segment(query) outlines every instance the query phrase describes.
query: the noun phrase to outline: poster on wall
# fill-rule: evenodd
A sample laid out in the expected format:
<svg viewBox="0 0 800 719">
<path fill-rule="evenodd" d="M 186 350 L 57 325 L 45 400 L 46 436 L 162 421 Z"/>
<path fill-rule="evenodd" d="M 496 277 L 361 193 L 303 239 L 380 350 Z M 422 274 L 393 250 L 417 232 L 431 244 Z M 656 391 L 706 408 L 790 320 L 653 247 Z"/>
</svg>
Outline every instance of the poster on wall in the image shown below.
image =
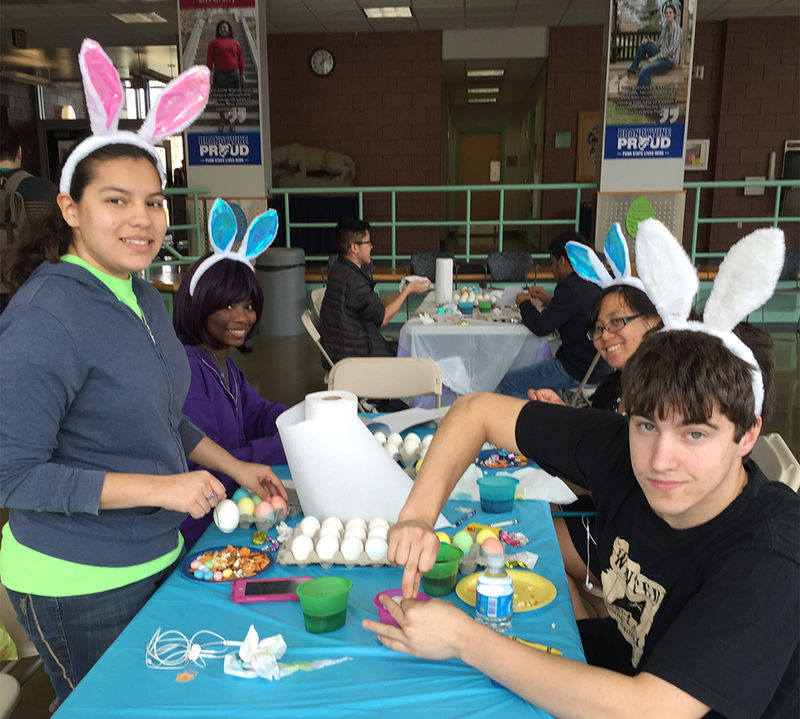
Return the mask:
<svg viewBox="0 0 800 719">
<path fill-rule="evenodd" d="M 688 104 L 693 32 L 694 0 L 617 0 L 615 4 L 606 93 L 605 128 L 603 159 L 682 158 Z"/>
<path fill-rule="evenodd" d="M 258 88 L 259 84 L 257 18 L 256 0 L 179 0 L 180 46 L 182 69 L 198 64 L 207 65 L 211 73 L 211 90 L 208 104 L 204 112 L 187 133 L 188 165 L 224 165 L 261 164 L 261 143 Z"/>
</svg>

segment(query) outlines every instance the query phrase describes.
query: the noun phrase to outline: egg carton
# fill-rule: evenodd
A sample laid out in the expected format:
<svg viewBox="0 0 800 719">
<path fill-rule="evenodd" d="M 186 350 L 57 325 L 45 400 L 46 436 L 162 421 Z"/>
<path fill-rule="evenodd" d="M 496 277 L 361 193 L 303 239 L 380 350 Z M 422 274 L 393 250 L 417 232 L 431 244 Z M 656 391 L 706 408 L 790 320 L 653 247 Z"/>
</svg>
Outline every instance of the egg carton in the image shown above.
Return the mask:
<svg viewBox="0 0 800 719">
<path fill-rule="evenodd" d="M 332 560 L 321 560 L 314 547 L 308 557 L 301 561 L 296 559 L 290 548 L 294 538 L 303 533 L 299 527 L 295 527 L 291 537 L 283 542 L 276 558 L 280 565 L 296 565 L 302 568 L 312 564 L 318 564 L 325 569 L 329 569 L 336 565 L 342 565 L 348 568 L 360 566 L 370 566 L 376 568 L 387 566 L 391 566 L 387 558 L 378 561 L 370 559 L 364 550 L 353 560 L 346 560 L 338 548 L 334 554 Z M 315 546 L 319 536 L 319 530 L 310 536 Z"/>
<path fill-rule="evenodd" d="M 258 518 L 253 515 L 245 514 L 240 514 L 238 527 L 241 529 L 249 529 L 254 526 L 257 531 L 266 532 L 288 518 L 292 518 L 300 515 L 302 511 L 296 491 L 292 488 L 287 489 L 288 501 L 288 514 L 281 511 L 276 512 L 273 519 L 266 519 Z"/>
</svg>

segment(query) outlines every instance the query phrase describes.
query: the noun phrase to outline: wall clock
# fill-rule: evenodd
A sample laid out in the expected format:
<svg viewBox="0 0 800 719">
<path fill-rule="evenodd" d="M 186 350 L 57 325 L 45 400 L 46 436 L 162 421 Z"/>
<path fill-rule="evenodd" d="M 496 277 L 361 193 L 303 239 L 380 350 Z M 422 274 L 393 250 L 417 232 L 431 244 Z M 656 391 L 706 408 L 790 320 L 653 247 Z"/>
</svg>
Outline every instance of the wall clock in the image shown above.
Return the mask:
<svg viewBox="0 0 800 719">
<path fill-rule="evenodd" d="M 334 68 L 335 63 L 335 59 L 332 53 L 328 49 L 321 48 L 314 51 L 310 56 L 309 61 L 312 71 L 319 76 L 323 77 L 331 74 Z"/>
</svg>

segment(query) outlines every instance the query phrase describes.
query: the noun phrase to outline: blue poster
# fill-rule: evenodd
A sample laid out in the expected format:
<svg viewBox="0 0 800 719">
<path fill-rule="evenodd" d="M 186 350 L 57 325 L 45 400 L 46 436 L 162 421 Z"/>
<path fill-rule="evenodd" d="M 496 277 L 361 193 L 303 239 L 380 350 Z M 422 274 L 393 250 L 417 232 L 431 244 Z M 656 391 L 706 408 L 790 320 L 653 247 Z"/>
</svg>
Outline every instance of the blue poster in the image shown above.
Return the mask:
<svg viewBox="0 0 800 719">
<path fill-rule="evenodd" d="M 211 133 L 196 133 L 188 132 L 187 137 L 189 165 L 230 165 L 261 164 L 261 140 L 259 132 Z"/>
<path fill-rule="evenodd" d="M 656 125 L 606 125 L 604 144 L 604 155 L 606 159 L 674 158 L 679 158 L 683 156 L 684 123 L 679 123 Z"/>
</svg>

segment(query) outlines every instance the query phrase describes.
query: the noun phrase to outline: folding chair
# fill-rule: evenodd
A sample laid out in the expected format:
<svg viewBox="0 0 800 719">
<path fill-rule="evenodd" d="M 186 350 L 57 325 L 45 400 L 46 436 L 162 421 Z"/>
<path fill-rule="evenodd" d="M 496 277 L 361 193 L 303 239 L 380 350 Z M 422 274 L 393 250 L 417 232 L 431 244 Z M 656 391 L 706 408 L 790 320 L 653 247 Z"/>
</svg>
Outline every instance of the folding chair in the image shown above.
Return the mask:
<svg viewBox="0 0 800 719">
<path fill-rule="evenodd" d="M 594 390 L 586 390 L 586 385 L 601 357 L 598 351 L 595 356 L 580 383 L 577 387 L 568 389 L 563 392 L 565 401 L 568 406 L 575 407 L 585 407 L 590 405 L 590 400 Z"/>
<path fill-rule="evenodd" d="M 489 254 L 487 258 L 487 266 L 492 282 L 519 282 L 527 284 L 527 278 L 530 268 L 533 264 L 533 258 L 530 253 L 519 251 L 497 251 Z"/>
<path fill-rule="evenodd" d="M 321 287 L 323 288 L 318 288 L 311 291 L 311 298 L 312 304 L 316 313 L 317 317 L 319 317 L 322 303 L 325 293 L 325 287 Z"/>
<path fill-rule="evenodd" d="M 788 485 L 796 492 L 800 492 L 800 464 L 790 450 L 781 436 L 777 432 L 765 435 L 760 435 L 751 452 L 750 456 L 758 465 L 768 479 L 781 482 Z"/>
<path fill-rule="evenodd" d="M 396 399 L 426 395 L 435 395 L 435 407 L 441 407 L 442 391 L 442 378 L 440 369 L 432 360 L 425 358 L 399 357 L 349 357 L 341 360 L 332 366 L 328 379 L 328 390 L 346 390 L 354 393 L 361 399 Z"/>
<path fill-rule="evenodd" d="M 307 332 L 318 348 L 323 358 L 330 368 L 333 366 L 333 362 L 321 343 L 321 337 L 313 315 L 310 310 L 305 310 L 301 316 L 301 321 Z M 326 373 L 323 381 L 328 382 L 328 373 Z"/>
</svg>

